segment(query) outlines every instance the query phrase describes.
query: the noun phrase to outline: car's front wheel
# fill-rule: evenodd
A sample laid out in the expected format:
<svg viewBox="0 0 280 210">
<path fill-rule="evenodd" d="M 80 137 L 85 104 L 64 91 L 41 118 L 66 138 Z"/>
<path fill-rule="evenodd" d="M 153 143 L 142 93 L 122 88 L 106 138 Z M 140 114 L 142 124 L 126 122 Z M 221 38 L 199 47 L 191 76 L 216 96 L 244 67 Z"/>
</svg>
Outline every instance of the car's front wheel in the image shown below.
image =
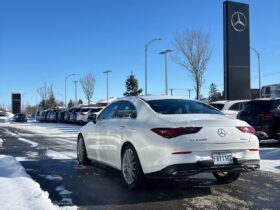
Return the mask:
<svg viewBox="0 0 280 210">
<path fill-rule="evenodd" d="M 77 148 L 77 156 L 78 162 L 82 165 L 88 165 L 90 161 L 87 156 L 87 153 L 83 137 L 81 135 L 78 137 Z"/>
<path fill-rule="evenodd" d="M 144 178 L 144 176 L 141 165 L 136 152 L 132 145 L 127 145 L 124 149 L 122 155 L 121 171 L 123 179 L 127 186 L 132 189 L 139 187 L 143 184 Z"/>
<path fill-rule="evenodd" d="M 213 172 L 213 174 L 218 181 L 218 182 L 223 183 L 231 183 L 235 181 L 239 178 L 241 173 L 239 172 Z"/>
</svg>

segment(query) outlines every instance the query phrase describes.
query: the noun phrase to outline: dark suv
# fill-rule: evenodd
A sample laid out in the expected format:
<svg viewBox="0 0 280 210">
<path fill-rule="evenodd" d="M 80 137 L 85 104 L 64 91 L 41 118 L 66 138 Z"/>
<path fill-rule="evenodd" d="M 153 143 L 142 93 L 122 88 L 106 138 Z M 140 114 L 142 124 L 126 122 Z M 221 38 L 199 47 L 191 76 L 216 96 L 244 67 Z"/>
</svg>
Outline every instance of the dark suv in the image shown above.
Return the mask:
<svg viewBox="0 0 280 210">
<path fill-rule="evenodd" d="M 261 99 L 257 100 L 253 100 L 247 103 L 243 109 L 238 113 L 237 118 L 247 122 L 248 123 L 255 128 L 256 132 L 256 134 L 260 140 L 265 139 L 269 139 L 271 138 L 276 139 L 280 141 L 280 99 Z"/>
</svg>

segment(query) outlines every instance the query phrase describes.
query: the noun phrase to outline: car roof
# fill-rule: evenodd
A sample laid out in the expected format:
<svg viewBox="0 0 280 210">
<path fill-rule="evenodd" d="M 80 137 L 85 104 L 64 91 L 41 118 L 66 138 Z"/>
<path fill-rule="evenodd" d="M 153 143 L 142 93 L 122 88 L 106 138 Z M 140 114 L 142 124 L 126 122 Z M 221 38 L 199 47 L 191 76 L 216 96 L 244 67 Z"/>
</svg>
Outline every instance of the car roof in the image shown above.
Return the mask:
<svg viewBox="0 0 280 210">
<path fill-rule="evenodd" d="M 250 101 L 247 99 L 243 99 L 245 100 L 223 100 L 210 102 L 210 104 L 222 104 L 231 103 L 234 104 L 232 103 L 242 102 L 246 102 Z"/>
<path fill-rule="evenodd" d="M 152 96 L 148 95 L 150 96 L 130 96 L 119 98 L 113 102 L 118 101 L 126 100 L 130 101 L 134 101 L 138 99 L 141 99 L 145 101 L 159 100 L 172 99 L 181 99 L 194 101 L 196 100 L 190 99 L 186 98 L 188 97 L 172 96 Z"/>
<path fill-rule="evenodd" d="M 253 100 L 250 101 L 269 101 L 276 100 L 280 100 L 280 98 L 257 98 Z"/>
</svg>

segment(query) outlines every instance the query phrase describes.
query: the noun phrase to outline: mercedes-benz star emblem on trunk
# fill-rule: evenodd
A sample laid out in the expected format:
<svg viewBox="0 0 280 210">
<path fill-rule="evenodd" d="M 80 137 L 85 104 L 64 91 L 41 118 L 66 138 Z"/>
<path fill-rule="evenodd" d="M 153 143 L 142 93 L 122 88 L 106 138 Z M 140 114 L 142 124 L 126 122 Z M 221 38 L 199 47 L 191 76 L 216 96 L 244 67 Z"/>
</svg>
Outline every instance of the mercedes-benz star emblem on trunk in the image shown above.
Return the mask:
<svg viewBox="0 0 280 210">
<path fill-rule="evenodd" d="M 218 135 L 221 137 L 225 137 L 227 133 L 224 129 L 220 128 L 219 130 L 218 128 Z"/>
</svg>

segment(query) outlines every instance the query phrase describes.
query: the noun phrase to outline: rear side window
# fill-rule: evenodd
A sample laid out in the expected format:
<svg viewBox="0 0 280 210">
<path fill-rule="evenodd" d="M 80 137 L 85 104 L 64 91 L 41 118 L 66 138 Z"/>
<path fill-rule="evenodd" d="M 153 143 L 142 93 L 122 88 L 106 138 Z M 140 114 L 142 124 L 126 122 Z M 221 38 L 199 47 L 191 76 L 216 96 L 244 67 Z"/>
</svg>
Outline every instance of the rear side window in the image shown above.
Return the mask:
<svg viewBox="0 0 280 210">
<path fill-rule="evenodd" d="M 229 110 L 238 111 L 240 110 L 240 104 L 242 103 L 239 102 L 234 104 L 229 108 Z"/>
<path fill-rule="evenodd" d="M 280 109 L 280 100 L 273 100 L 272 103 L 272 109 Z"/>
<path fill-rule="evenodd" d="M 135 119 L 137 116 L 136 108 L 135 107 L 131 102 L 127 101 L 123 101 L 118 109 L 117 113 L 117 117 L 120 118 L 131 118 Z"/>
<path fill-rule="evenodd" d="M 88 108 L 84 108 L 79 111 L 80 112 L 87 112 L 91 109 Z"/>
<path fill-rule="evenodd" d="M 272 102 L 270 101 L 254 101 L 247 103 L 247 104 L 244 108 L 244 110 L 249 112 L 252 113 L 256 114 L 260 113 L 269 112 L 271 108 Z"/>
<path fill-rule="evenodd" d="M 224 106 L 224 104 L 212 103 L 209 104 L 219 110 L 222 110 Z"/>
<path fill-rule="evenodd" d="M 92 108 L 92 110 L 91 108 L 89 112 L 92 113 L 98 112 L 103 109 L 101 108 Z"/>
<path fill-rule="evenodd" d="M 156 100 L 146 101 L 155 112 L 168 115 L 169 114 L 219 114 L 223 115 L 223 113 L 208 105 L 197 101 L 186 100 L 180 99 L 166 99 L 164 100 Z"/>
<path fill-rule="evenodd" d="M 98 117 L 98 119 L 102 120 L 106 119 L 110 119 L 115 118 L 115 115 L 118 108 L 121 102 L 122 101 L 118 101 L 118 102 L 113 103 L 109 105 L 102 111 Z"/>
</svg>

